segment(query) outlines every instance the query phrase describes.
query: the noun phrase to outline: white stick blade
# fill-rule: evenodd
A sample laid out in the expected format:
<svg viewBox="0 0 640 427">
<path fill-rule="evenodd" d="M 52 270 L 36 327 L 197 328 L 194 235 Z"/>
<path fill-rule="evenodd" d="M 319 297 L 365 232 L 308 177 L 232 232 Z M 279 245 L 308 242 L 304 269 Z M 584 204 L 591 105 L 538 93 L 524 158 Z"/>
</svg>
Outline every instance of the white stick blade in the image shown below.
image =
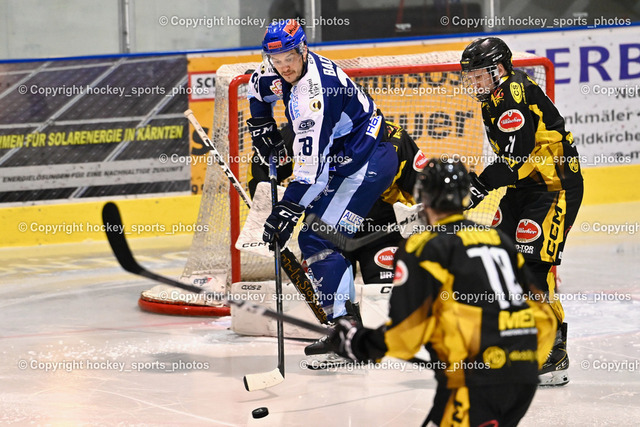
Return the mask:
<svg viewBox="0 0 640 427">
<path fill-rule="evenodd" d="M 285 380 L 279 369 L 275 368 L 274 370 L 268 372 L 252 374 L 248 374 L 244 376 L 244 384 L 247 391 L 252 391 L 264 389 L 272 387 L 279 384 Z"/>
</svg>

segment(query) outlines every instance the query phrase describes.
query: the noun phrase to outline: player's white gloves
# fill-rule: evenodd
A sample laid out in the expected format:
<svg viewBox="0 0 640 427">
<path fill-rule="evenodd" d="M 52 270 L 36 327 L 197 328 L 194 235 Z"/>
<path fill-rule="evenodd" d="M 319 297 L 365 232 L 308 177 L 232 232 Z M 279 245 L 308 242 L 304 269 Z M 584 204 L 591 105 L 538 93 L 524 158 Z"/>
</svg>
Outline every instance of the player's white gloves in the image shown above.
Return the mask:
<svg viewBox="0 0 640 427">
<path fill-rule="evenodd" d="M 274 152 L 278 159 L 278 165 L 286 164 L 289 160 L 287 150 L 280 132 L 274 119 L 270 118 L 252 118 L 247 120 L 247 124 L 252 138 L 254 148 L 260 160 L 264 165 L 268 165 L 270 157 Z"/>
<path fill-rule="evenodd" d="M 275 205 L 265 223 L 263 235 L 263 241 L 270 243 L 270 249 L 273 249 L 273 244 L 277 239 L 282 249 L 291 237 L 293 230 L 299 219 L 304 211 L 304 207 L 295 203 L 287 201 L 280 201 Z"/>
<path fill-rule="evenodd" d="M 465 209 L 470 209 L 475 207 L 487 196 L 489 192 L 487 188 L 481 181 L 475 172 L 470 172 L 469 175 L 471 180 L 470 187 L 470 201 Z"/>
</svg>

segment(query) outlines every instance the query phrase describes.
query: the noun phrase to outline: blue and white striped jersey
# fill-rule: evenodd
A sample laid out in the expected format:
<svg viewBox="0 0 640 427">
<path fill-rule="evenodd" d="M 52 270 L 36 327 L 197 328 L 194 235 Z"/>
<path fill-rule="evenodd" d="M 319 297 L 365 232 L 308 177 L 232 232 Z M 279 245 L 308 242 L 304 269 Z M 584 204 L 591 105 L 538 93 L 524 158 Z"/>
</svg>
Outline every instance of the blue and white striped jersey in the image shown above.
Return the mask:
<svg viewBox="0 0 640 427">
<path fill-rule="evenodd" d="M 249 97 L 252 117 L 273 117 L 272 105 L 281 98 L 287 107 L 285 113 L 296 135 L 293 146 L 294 161 L 293 178 L 282 199 L 307 206 L 314 200 L 327 185 L 330 173 L 347 177 L 362 168 L 373 152 L 379 140 L 378 136 L 384 119 L 376 114 L 377 108 L 373 100 L 365 95 L 346 74 L 333 61 L 309 51 L 307 69 L 302 78 L 294 86 L 280 78 L 272 68 L 263 65 L 253 73 L 249 86 Z"/>
</svg>

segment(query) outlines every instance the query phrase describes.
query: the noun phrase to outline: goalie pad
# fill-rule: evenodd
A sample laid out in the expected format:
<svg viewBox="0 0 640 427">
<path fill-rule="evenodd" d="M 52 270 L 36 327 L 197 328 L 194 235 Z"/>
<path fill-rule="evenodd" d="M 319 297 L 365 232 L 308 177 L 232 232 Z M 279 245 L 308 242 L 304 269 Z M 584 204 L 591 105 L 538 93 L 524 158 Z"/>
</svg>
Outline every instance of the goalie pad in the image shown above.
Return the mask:
<svg viewBox="0 0 640 427">
<path fill-rule="evenodd" d="M 395 202 L 393 207 L 400 234 L 405 239 L 412 235 L 425 229 L 425 222 L 421 219 L 420 214 L 423 208 L 421 203 L 412 206 L 408 206 L 400 202 Z"/>
<path fill-rule="evenodd" d="M 377 284 L 361 285 L 355 284 L 356 302 L 359 303 L 364 327 L 376 328 L 387 321 L 388 307 L 392 284 Z M 277 320 L 257 316 L 244 310 L 238 310 L 231 306 L 231 329 L 236 333 L 242 335 L 275 337 L 277 329 Z M 234 298 L 247 300 L 253 304 L 266 307 L 275 311 L 275 281 L 264 281 L 262 282 L 240 282 L 232 284 L 231 293 Z M 308 308 L 303 298 L 291 283 L 283 283 L 283 313 L 317 324 L 317 320 Z M 283 330 L 285 338 L 306 339 L 319 339 L 321 335 L 286 323 Z"/>
</svg>

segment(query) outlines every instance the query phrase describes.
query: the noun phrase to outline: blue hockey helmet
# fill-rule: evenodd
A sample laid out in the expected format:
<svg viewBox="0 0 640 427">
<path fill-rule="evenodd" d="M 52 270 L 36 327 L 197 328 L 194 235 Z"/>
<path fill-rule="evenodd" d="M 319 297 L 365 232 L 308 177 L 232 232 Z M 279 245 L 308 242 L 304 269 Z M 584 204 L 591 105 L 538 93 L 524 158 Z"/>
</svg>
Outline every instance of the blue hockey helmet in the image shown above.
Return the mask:
<svg viewBox="0 0 640 427">
<path fill-rule="evenodd" d="M 278 20 L 271 23 L 266 30 L 262 45 L 262 49 L 264 54 L 268 55 L 281 53 L 289 51 L 293 49 L 297 49 L 298 53 L 302 53 L 302 48 L 306 43 L 307 39 L 304 30 L 298 21 L 294 19 L 289 19 L 285 20 Z"/>
</svg>

